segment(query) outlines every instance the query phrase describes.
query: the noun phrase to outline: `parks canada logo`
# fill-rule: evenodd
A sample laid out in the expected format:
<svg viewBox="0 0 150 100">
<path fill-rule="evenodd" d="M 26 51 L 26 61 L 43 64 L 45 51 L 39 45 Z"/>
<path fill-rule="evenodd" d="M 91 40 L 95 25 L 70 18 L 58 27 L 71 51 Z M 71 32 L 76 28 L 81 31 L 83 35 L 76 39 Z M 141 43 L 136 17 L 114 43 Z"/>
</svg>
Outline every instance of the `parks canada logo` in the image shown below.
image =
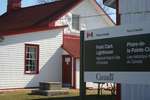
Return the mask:
<svg viewBox="0 0 150 100">
<path fill-rule="evenodd" d="M 92 37 L 93 37 L 93 32 L 87 32 L 86 36 L 87 38 Z"/>
</svg>

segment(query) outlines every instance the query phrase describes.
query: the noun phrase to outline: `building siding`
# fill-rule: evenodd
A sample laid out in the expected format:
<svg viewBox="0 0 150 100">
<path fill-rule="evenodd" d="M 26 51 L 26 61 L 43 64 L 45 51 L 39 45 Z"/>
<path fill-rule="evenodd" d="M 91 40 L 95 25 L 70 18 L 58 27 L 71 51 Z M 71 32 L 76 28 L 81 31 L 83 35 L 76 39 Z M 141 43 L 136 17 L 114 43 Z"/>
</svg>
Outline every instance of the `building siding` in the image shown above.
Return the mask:
<svg viewBox="0 0 150 100">
<path fill-rule="evenodd" d="M 150 22 L 150 8 L 149 3 L 150 5 L 150 0 L 119 0 L 119 9 L 121 16 L 121 25 L 130 24 L 134 24 L 136 25 L 147 22 Z M 150 86 L 148 83 L 147 85 L 143 84 L 130 84 L 122 83 L 121 86 L 121 100 L 149 100 L 150 96 L 149 94 L 150 90 Z"/>
<path fill-rule="evenodd" d="M 108 24 L 102 16 L 100 16 L 100 14 L 92 4 L 90 0 L 85 0 L 82 2 L 72 10 L 71 11 L 72 14 L 75 14 L 80 15 L 80 26 L 81 28 L 84 27 L 87 29 L 85 30 L 89 30 L 93 29 L 106 27 L 110 26 L 112 26 Z"/>
<path fill-rule="evenodd" d="M 64 33 L 70 33 L 68 34 L 72 33 L 70 34 L 77 33 L 79 35 L 79 30 L 85 30 L 89 30 L 94 29 L 108 27 L 113 26 L 112 21 L 111 23 L 107 21 L 110 19 L 105 20 L 107 19 L 103 17 L 105 16 L 101 16 L 100 13 L 102 13 L 101 9 L 100 11 L 97 11 L 97 8 L 94 7 L 95 5 L 91 3 L 95 1 L 87 0 L 85 0 L 83 1 L 69 12 L 66 14 L 55 23 L 56 25 L 67 24 L 68 26 L 69 27 L 65 28 Z M 80 25 L 79 27 L 81 27 L 77 30 L 73 29 L 72 26 L 72 15 L 79 15 L 80 17 L 79 21 Z M 99 7 L 98 9 L 100 9 Z"/>
<path fill-rule="evenodd" d="M 137 23 L 137 24 L 141 22 L 145 22 L 149 21 L 150 23 L 150 16 L 149 18 L 150 14 L 150 8 L 149 3 L 150 5 L 150 0 L 119 0 L 119 9 L 121 16 L 121 22 L 122 26 L 124 24 L 133 24 Z"/>
<path fill-rule="evenodd" d="M 6 39 L 2 42 L 0 42 L 0 89 L 13 88 L 36 87 L 37 87 L 40 81 L 60 81 L 61 83 L 61 56 L 62 52 L 61 48 L 62 42 L 62 33 L 60 29 L 57 30 L 45 31 L 43 31 L 25 34 L 8 36 L 4 37 Z M 31 75 L 27 74 L 24 74 L 24 52 L 25 44 L 38 44 L 39 46 L 39 74 L 35 74 Z"/>
<path fill-rule="evenodd" d="M 137 84 L 121 84 L 122 87 L 120 88 L 123 88 L 123 91 L 121 91 L 122 99 L 120 100 L 149 100 L 150 96 L 149 94 L 150 92 L 150 85 L 146 85 L 140 84 L 141 85 Z"/>
</svg>

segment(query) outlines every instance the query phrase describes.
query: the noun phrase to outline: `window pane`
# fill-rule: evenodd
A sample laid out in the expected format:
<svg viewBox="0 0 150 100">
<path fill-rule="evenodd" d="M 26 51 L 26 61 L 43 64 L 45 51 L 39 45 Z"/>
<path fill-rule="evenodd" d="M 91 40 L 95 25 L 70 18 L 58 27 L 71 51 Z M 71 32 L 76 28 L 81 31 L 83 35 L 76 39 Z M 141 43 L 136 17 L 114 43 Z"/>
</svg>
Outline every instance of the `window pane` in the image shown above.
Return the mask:
<svg viewBox="0 0 150 100">
<path fill-rule="evenodd" d="M 38 71 L 38 57 L 37 59 L 38 55 L 37 57 L 38 53 L 38 44 L 37 46 L 35 45 L 26 45 L 26 49 L 25 47 L 26 50 L 25 55 L 26 53 L 25 64 L 25 72 L 28 73 L 37 73 Z"/>
<path fill-rule="evenodd" d="M 79 15 L 74 15 L 73 13 L 72 18 L 72 28 L 78 30 L 79 30 L 79 25 L 80 27 L 79 22 Z"/>
<path fill-rule="evenodd" d="M 35 53 L 36 49 L 37 48 L 30 47 L 29 50 L 30 53 Z"/>
<path fill-rule="evenodd" d="M 28 57 L 32 60 L 35 60 L 35 53 L 31 53 L 29 54 L 30 56 Z"/>
</svg>

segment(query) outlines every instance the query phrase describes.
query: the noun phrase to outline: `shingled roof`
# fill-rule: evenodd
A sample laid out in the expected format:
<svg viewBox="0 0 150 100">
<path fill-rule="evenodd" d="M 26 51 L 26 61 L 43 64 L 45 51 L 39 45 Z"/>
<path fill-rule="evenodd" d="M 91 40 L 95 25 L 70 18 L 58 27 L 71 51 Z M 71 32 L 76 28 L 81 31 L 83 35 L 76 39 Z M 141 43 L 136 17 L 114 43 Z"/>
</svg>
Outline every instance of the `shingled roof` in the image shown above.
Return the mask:
<svg viewBox="0 0 150 100">
<path fill-rule="evenodd" d="M 24 30 L 35 27 L 37 28 L 46 27 L 50 27 L 48 26 L 57 20 L 70 10 L 75 6 L 83 0 L 59 0 L 61 1 L 57 1 L 45 4 L 39 5 L 23 8 L 21 8 L 12 12 L 8 12 L 0 16 L 0 35 L 8 35 L 12 33 L 10 32 L 15 32 L 17 31 Z"/>
</svg>

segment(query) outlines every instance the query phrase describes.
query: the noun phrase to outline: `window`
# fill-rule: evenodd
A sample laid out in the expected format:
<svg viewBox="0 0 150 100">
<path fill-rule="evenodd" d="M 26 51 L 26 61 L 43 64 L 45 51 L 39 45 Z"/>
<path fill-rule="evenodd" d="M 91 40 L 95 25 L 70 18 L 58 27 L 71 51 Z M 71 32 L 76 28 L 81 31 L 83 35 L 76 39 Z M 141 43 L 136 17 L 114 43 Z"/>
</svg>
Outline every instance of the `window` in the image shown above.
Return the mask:
<svg viewBox="0 0 150 100">
<path fill-rule="evenodd" d="M 25 44 L 25 74 L 38 74 L 39 70 L 39 45 L 27 44 Z"/>
<path fill-rule="evenodd" d="M 72 17 L 72 28 L 76 30 L 79 30 L 80 24 L 79 25 L 79 20 L 80 16 L 78 15 L 73 14 Z"/>
</svg>

